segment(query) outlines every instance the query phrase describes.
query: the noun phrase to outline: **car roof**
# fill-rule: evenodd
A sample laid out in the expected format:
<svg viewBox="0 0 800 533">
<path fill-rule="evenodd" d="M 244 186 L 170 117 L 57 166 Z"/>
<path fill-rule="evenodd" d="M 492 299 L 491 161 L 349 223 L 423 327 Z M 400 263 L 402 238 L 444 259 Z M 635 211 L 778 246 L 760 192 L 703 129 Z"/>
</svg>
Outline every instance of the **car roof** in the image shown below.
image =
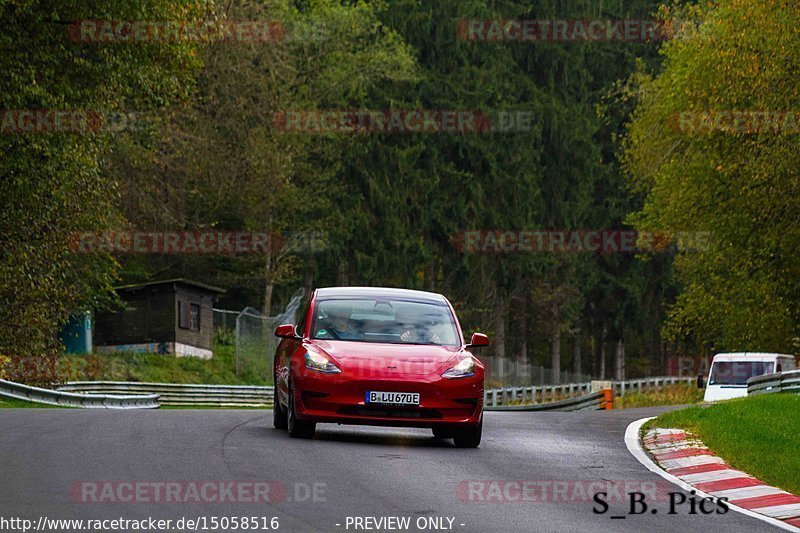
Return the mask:
<svg viewBox="0 0 800 533">
<path fill-rule="evenodd" d="M 751 361 L 771 361 L 777 358 L 790 358 L 794 359 L 793 355 L 773 353 L 757 352 L 738 352 L 734 353 L 721 353 L 714 356 L 713 362 L 721 361 L 724 362 Z"/>
<path fill-rule="evenodd" d="M 398 288 L 374 287 L 329 287 L 316 289 L 316 299 L 355 298 L 384 298 L 433 302 L 441 304 L 447 302 L 446 298 L 441 294 L 423 291 Z"/>
</svg>

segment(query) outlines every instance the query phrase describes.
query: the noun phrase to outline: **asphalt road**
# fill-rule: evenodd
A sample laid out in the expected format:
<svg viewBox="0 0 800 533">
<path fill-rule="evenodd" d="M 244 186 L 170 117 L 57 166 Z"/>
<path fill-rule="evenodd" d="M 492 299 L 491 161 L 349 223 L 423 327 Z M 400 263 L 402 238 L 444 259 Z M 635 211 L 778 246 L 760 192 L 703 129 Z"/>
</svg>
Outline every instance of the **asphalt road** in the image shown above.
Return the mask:
<svg viewBox="0 0 800 533">
<path fill-rule="evenodd" d="M 664 411 L 656 408 L 568 413 L 486 413 L 483 444 L 477 449 L 455 449 L 450 441 L 433 440 L 428 430 L 319 425 L 314 441 L 291 440 L 284 432 L 271 429 L 271 411 L 176 410 L 126 411 L 0 409 L 0 518 L 57 519 L 191 519 L 219 517 L 279 517 L 279 531 L 361 531 L 347 517 L 410 517 L 410 531 L 444 531 L 452 518 L 452 531 L 659 531 L 748 532 L 772 529 L 760 521 L 730 511 L 726 514 L 690 515 L 688 505 L 680 506 L 678 514 L 668 515 L 667 490 L 677 490 L 639 464 L 626 449 L 623 439 L 628 422 Z M 157 503 L 159 482 L 180 482 L 186 491 L 190 481 L 237 482 L 237 502 L 218 503 L 212 491 L 199 503 L 185 492 L 175 496 L 181 502 Z M 659 495 L 645 514 L 612 519 L 626 514 L 629 502 L 616 500 L 613 487 L 628 481 L 630 490 L 659 484 Z M 607 514 L 593 514 L 592 491 L 604 480 L 612 483 Z M 248 503 L 248 482 L 270 482 L 269 503 Z M 417 529 L 427 517 L 444 517 L 443 526 Z M 152 487 L 134 496 L 125 481 Z M 520 492 L 520 481 L 527 482 L 525 496 Z M 567 481 L 554 492 L 553 481 Z"/>
</svg>

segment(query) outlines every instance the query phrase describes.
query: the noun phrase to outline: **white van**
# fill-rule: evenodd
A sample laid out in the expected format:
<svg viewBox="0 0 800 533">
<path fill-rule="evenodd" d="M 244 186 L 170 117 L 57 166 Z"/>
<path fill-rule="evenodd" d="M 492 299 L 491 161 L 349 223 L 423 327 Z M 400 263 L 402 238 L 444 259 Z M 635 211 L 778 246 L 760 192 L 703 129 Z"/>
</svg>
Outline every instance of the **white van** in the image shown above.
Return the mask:
<svg viewBox="0 0 800 533">
<path fill-rule="evenodd" d="M 743 352 L 745 353 L 722 353 L 714 356 L 707 381 L 704 401 L 711 402 L 747 396 L 747 380 L 751 377 L 796 369 L 795 356 L 783 354 Z"/>
</svg>

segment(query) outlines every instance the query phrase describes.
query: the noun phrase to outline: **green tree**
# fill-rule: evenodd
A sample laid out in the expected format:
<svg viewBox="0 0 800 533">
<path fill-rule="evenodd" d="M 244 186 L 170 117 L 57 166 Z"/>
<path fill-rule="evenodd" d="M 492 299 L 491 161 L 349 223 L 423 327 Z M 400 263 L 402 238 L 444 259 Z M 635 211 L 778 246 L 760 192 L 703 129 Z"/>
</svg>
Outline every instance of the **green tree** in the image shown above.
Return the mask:
<svg viewBox="0 0 800 533">
<path fill-rule="evenodd" d="M 177 43 L 164 46 L 103 46 L 71 41 L 68 31 L 70 22 L 82 19 L 133 20 L 193 20 L 204 15 L 206 3 L 189 1 L 169 5 L 154 1 L 108 2 L 96 7 L 80 1 L 0 1 L 0 16 L 4 30 L 0 40 L 3 51 L 0 66 L 4 74 L 0 86 L 0 109 L 4 110 L 4 130 L 0 136 L 0 299 L 0 320 L 4 325 L 0 334 L 0 352 L 15 356 L 50 354 L 57 348 L 55 329 L 80 306 L 96 305 L 107 299 L 114 276 L 114 260 L 105 256 L 81 257 L 70 252 L 70 241 L 75 232 L 105 229 L 113 222 L 116 179 L 104 171 L 104 162 L 114 148 L 114 136 L 103 132 L 24 132 L 15 127 L 16 110 L 75 111 L 98 115 L 127 108 L 133 102 L 155 108 L 185 95 L 196 62 L 193 44 Z"/>
<path fill-rule="evenodd" d="M 697 117 L 714 117 L 726 112 L 778 112 L 793 118 L 800 107 L 797 72 L 800 62 L 799 5 L 791 0 L 760 2 L 728 0 L 665 8 L 662 16 L 674 21 L 674 38 L 663 47 L 664 70 L 653 77 L 642 73 L 636 81 L 638 105 L 628 133 L 625 163 L 635 185 L 648 196 L 643 209 L 630 219 L 641 229 L 711 233 L 710 247 L 699 252 L 678 254 L 675 267 L 682 290 L 670 314 L 668 333 L 686 346 L 709 350 L 796 350 L 800 289 L 797 260 L 800 243 L 798 191 L 800 182 L 797 128 L 783 129 L 783 117 L 777 130 L 742 118 L 739 125 L 727 121 L 728 127 L 716 127 L 716 121 Z"/>
</svg>

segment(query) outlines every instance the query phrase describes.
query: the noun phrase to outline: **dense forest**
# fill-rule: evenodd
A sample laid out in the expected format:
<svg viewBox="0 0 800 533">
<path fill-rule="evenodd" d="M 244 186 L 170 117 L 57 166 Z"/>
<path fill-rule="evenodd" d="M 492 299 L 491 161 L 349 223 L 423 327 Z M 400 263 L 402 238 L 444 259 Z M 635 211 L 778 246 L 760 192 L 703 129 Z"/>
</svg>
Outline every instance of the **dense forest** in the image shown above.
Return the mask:
<svg viewBox="0 0 800 533">
<path fill-rule="evenodd" d="M 662 374 L 668 356 L 706 354 L 721 350 L 798 351 L 800 309 L 800 136 L 800 7 L 795 0 L 663 2 L 655 0 L 387 0 L 381 1 L 291 0 L 105 0 L 0 0 L 3 21 L 0 156 L 0 354 L 21 357 L 58 353 L 57 330 L 74 311 L 115 305 L 113 286 L 182 276 L 226 289 L 216 305 L 233 310 L 251 306 L 276 315 L 296 289 L 338 285 L 386 285 L 442 292 L 454 303 L 466 334 L 479 329 L 492 337 L 491 355 L 604 377 Z M 82 254 L 75 237 L 123 232 L 204 232 L 267 232 L 280 244 L 252 254 L 126 253 L 99 245 Z M 577 21 L 655 21 L 658 31 L 646 38 L 523 39 L 492 31 L 488 21 Z M 396 126 L 322 127 L 327 122 L 373 112 Z M 410 114 L 427 111 L 438 126 L 425 131 L 408 127 Z M 592 235 L 604 241 L 599 247 L 585 246 Z M 453 116 L 472 120 L 446 128 Z M 633 247 L 621 244 L 632 235 L 640 240 Z"/>
</svg>

